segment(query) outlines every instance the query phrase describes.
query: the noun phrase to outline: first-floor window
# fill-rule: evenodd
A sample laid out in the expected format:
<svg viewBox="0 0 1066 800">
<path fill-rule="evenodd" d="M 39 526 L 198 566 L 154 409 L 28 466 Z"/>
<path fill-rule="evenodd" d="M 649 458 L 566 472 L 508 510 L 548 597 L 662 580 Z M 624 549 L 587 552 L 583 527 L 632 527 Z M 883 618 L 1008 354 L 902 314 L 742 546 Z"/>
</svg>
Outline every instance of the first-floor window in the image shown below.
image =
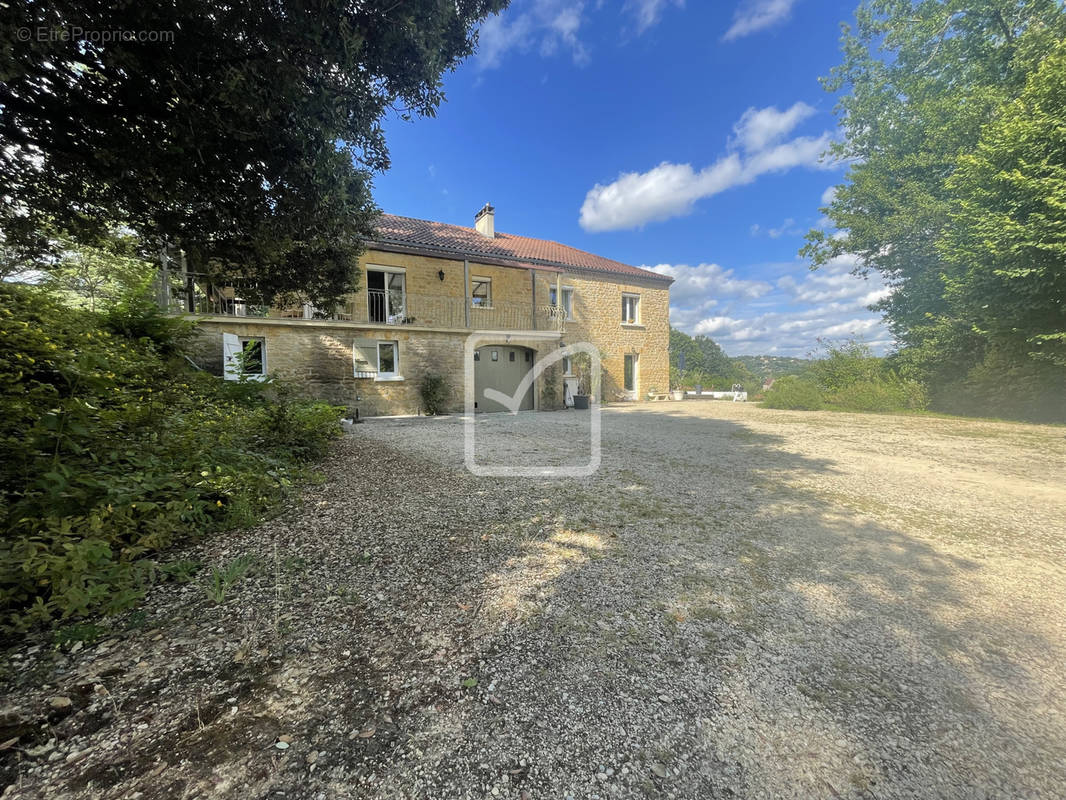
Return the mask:
<svg viewBox="0 0 1066 800">
<path fill-rule="evenodd" d="M 639 295 L 631 294 L 622 294 L 622 316 L 621 320 L 623 324 L 639 324 Z"/>
<path fill-rule="evenodd" d="M 562 358 L 562 367 L 564 376 L 569 376 L 573 374 L 572 369 L 572 365 L 571 358 L 569 356 Z"/>
<path fill-rule="evenodd" d="M 265 344 L 264 340 L 260 338 L 255 338 L 243 337 L 240 339 L 243 363 L 243 371 L 245 375 L 264 375 L 265 360 L 264 356 Z"/>
<path fill-rule="evenodd" d="M 263 380 L 266 376 L 266 343 L 264 338 L 240 336 L 228 333 L 223 333 L 223 347 L 224 377 L 228 380 Z"/>
<path fill-rule="evenodd" d="M 378 353 L 378 378 L 390 378 L 397 377 L 399 373 L 398 354 L 398 346 L 396 342 L 383 341 L 378 343 L 377 347 Z"/>
</svg>

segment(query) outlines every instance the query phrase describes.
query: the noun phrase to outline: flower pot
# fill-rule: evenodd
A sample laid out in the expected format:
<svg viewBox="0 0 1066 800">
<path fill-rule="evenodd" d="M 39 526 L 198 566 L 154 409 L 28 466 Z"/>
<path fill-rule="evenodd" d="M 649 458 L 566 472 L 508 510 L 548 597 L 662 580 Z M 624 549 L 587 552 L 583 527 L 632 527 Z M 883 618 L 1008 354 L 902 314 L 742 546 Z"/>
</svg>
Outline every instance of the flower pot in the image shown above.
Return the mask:
<svg viewBox="0 0 1066 800">
<path fill-rule="evenodd" d="M 684 399 L 684 390 L 672 390 L 670 393 L 671 400 L 675 400 L 675 401 Z"/>
<path fill-rule="evenodd" d="M 574 404 L 574 408 L 580 410 L 587 410 L 590 406 L 590 397 L 586 395 L 577 394 L 573 396 Z"/>
</svg>

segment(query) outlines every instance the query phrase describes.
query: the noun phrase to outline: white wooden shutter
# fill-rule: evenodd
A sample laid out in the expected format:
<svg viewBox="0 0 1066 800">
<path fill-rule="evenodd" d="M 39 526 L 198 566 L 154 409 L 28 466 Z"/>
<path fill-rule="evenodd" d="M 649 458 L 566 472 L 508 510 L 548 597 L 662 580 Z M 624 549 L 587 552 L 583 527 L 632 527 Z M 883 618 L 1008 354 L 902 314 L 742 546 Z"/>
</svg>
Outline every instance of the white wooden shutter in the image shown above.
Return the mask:
<svg viewBox="0 0 1066 800">
<path fill-rule="evenodd" d="M 224 378 L 227 380 L 238 380 L 240 377 L 240 363 L 237 357 L 242 350 L 240 340 L 235 334 L 223 333 Z"/>
<path fill-rule="evenodd" d="M 378 354 L 377 350 L 378 340 L 374 339 L 354 339 L 353 347 L 354 376 L 358 378 L 375 378 L 378 373 Z"/>
</svg>

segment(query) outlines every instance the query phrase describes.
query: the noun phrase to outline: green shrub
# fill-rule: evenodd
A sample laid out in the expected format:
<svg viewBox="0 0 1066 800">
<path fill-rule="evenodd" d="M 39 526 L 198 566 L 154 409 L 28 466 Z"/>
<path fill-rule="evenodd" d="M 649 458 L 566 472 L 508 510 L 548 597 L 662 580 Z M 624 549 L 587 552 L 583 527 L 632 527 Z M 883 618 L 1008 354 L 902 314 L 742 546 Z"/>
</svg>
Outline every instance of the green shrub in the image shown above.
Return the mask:
<svg viewBox="0 0 1066 800">
<path fill-rule="evenodd" d="M 824 407 L 824 402 L 821 391 L 817 385 L 809 380 L 793 376 L 786 376 L 776 380 L 770 389 L 766 393 L 762 405 L 769 408 L 803 410 L 817 410 Z"/>
<path fill-rule="evenodd" d="M 449 400 L 449 393 L 447 383 L 444 377 L 435 373 L 431 373 L 424 376 L 420 384 L 420 392 L 423 412 L 428 416 L 446 413 Z"/>
<path fill-rule="evenodd" d="M 961 379 L 948 382 L 936 388 L 930 405 L 936 410 L 954 414 L 996 417 L 1042 423 L 1066 423 L 1066 370 L 1057 365 L 1029 358 L 1024 355 L 991 348 L 980 364 L 974 367 Z"/>
<path fill-rule="evenodd" d="M 890 374 L 884 377 L 857 381 L 827 396 L 826 401 L 828 406 L 841 410 L 861 412 L 891 412 L 923 410 L 928 404 L 923 386 L 915 382 L 901 379 L 894 375 Z"/>
<path fill-rule="evenodd" d="M 825 353 L 811 362 L 808 377 L 830 394 L 839 392 L 857 383 L 868 382 L 876 382 L 884 374 L 884 359 L 873 356 L 869 346 L 858 338 L 842 341 L 819 340 L 819 347 Z"/>
<path fill-rule="evenodd" d="M 168 577 L 157 570 L 152 555 L 206 533 L 250 524 L 285 497 L 304 473 L 302 463 L 320 456 L 338 431 L 341 409 L 296 398 L 275 385 L 238 385 L 194 370 L 180 355 L 165 355 L 182 337 L 182 323 L 138 312 L 141 323 L 124 328 L 89 312 L 70 309 L 37 290 L 0 284 L 0 530 L 0 625 L 10 628 L 124 610 L 137 602 L 150 582 Z"/>
</svg>

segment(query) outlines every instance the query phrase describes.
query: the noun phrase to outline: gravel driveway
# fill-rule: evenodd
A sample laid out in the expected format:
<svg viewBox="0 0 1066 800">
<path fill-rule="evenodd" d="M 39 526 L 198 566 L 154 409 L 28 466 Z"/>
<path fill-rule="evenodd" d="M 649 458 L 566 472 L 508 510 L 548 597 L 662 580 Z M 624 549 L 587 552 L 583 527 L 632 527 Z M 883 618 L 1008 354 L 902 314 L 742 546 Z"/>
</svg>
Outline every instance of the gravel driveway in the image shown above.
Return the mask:
<svg viewBox="0 0 1066 800">
<path fill-rule="evenodd" d="M 222 564 L 239 554 L 256 553 L 261 567 L 218 606 L 196 584 L 160 586 L 149 598 L 147 613 L 125 620 L 105 639 L 78 649 L 9 652 L 6 725 L 34 743 L 4 763 L 14 796 L 388 798 L 1061 797 L 1066 783 L 1066 429 L 947 419 L 775 411 L 727 402 L 687 401 L 604 409 L 602 468 L 588 479 L 476 478 L 463 471 L 462 421 L 454 418 L 369 421 L 340 443 L 321 483 L 293 510 L 251 532 L 214 539 L 184 556 Z M 478 458 L 486 463 L 569 464 L 588 458 L 587 411 L 478 417 Z M 73 699 L 69 709 L 49 706 L 56 695 Z"/>
</svg>

